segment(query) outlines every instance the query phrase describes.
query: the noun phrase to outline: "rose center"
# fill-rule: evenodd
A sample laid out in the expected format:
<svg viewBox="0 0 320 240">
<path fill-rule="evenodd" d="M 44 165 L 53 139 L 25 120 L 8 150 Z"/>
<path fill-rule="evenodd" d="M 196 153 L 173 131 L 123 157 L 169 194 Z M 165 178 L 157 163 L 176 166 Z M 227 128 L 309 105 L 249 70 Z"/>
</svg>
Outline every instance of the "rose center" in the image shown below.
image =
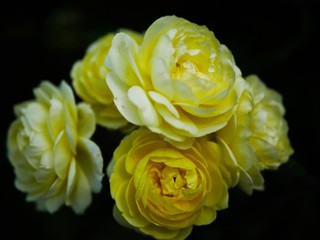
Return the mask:
<svg viewBox="0 0 320 240">
<path fill-rule="evenodd" d="M 162 189 L 162 193 L 167 196 L 175 196 L 179 195 L 180 189 L 186 186 L 187 181 L 184 177 L 186 172 L 180 169 L 174 168 L 167 166 L 165 166 L 162 170 L 161 176 L 160 177 L 160 181 Z"/>
<path fill-rule="evenodd" d="M 175 65 L 172 69 L 171 74 L 171 79 L 181 80 L 196 94 L 200 94 L 208 89 L 213 87 L 211 80 L 215 70 L 214 61 L 215 63 L 216 54 L 208 49 L 208 51 L 203 51 L 207 48 L 200 50 L 198 44 L 198 40 L 192 39 L 179 39 L 175 46 L 175 50 L 174 57 Z"/>
</svg>

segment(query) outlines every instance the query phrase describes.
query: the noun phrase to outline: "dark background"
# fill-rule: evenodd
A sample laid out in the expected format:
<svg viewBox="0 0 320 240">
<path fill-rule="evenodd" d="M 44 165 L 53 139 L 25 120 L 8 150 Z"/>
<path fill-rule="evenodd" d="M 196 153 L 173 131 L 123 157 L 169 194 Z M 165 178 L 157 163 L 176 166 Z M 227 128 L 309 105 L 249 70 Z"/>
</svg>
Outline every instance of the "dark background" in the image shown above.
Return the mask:
<svg viewBox="0 0 320 240">
<path fill-rule="evenodd" d="M 276 171 L 265 171 L 266 190 L 262 192 L 255 192 L 250 197 L 236 189 L 231 189 L 229 208 L 219 212 L 216 221 L 209 226 L 195 227 L 188 239 L 275 239 L 279 237 L 286 239 L 310 239 L 312 235 L 319 236 L 319 199 L 317 195 L 319 188 L 320 109 L 319 64 L 319 5 L 314 1 L 258 1 L 254 4 L 236 4 L 228 1 L 194 2 L 189 11 L 185 6 L 189 4 L 171 2 L 165 5 L 159 2 L 131 7 L 124 4 L 121 8 L 112 8 L 110 2 L 92 0 L 84 3 L 77 1 L 59 1 L 34 4 L 30 3 L 9 2 L 7 6 L 2 5 L 0 10 L 1 68 L 1 149 L 0 170 L 1 218 L 0 229 L 1 239 L 10 239 L 21 236 L 25 239 L 63 239 L 73 240 L 81 238 L 92 239 L 149 239 L 122 227 L 113 220 L 112 213 L 113 202 L 110 196 L 107 178 L 105 178 L 102 193 L 94 195 L 92 204 L 82 216 L 77 215 L 67 208 L 63 208 L 54 214 L 36 212 L 33 203 L 26 203 L 24 194 L 15 189 L 13 170 L 7 159 L 5 142 L 9 124 L 14 120 L 13 105 L 27 99 L 33 98 L 32 89 L 45 79 L 57 84 L 63 79 L 70 82 L 70 70 L 73 63 L 82 57 L 87 46 L 93 41 L 104 34 L 124 27 L 143 32 L 156 19 L 165 15 L 176 15 L 201 25 L 205 25 L 214 32 L 220 42 L 226 44 L 233 53 L 234 57 L 244 76 L 255 73 L 270 87 L 282 93 L 289 127 L 289 136 L 295 152 L 289 161 Z M 106 163 L 111 157 L 112 152 L 121 140 L 117 134 L 98 128 L 94 140 L 101 146 Z M 159 8 L 166 6 L 165 10 Z"/>
</svg>

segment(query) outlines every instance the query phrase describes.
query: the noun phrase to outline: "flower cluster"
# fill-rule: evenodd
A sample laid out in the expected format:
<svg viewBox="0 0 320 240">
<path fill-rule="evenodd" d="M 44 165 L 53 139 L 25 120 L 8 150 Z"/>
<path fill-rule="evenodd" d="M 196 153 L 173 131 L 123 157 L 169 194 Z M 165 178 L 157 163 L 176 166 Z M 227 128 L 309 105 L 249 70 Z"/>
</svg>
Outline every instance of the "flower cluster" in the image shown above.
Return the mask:
<svg viewBox="0 0 320 240">
<path fill-rule="evenodd" d="M 294 152 L 288 137 L 288 128 L 281 96 L 277 91 L 267 87 L 257 75 L 243 76 L 229 48 L 221 43 L 209 29 L 173 15 L 161 17 L 155 21 L 142 34 L 128 29 L 121 29 L 99 38 L 89 46 L 83 58 L 75 62 L 71 69 L 72 88 L 65 80 L 58 87 L 47 81 L 43 81 L 34 91 L 35 99 L 18 104 L 14 108 L 17 119 L 10 126 L 7 139 L 8 156 L 16 175 L 15 186 L 27 194 L 27 201 L 34 201 L 40 210 L 54 212 L 64 205 L 69 206 L 77 213 L 83 213 L 91 203 L 92 193 L 99 193 L 102 187 L 102 179 L 105 175 L 109 178 L 111 196 L 115 203 L 113 210 L 114 217 L 120 224 L 157 239 L 186 239 L 194 226 L 208 225 L 216 219 L 217 212 L 228 207 L 229 189 L 237 186 L 247 194 L 264 189 L 263 171 L 277 168 L 288 160 Z M 113 152 L 113 157 L 106 162 L 107 169 L 103 169 L 104 161 L 99 146 L 91 139 L 97 124 L 113 131 L 118 131 L 125 134 L 119 145 Z M 76 104 L 72 86 L 82 102 Z"/>
</svg>

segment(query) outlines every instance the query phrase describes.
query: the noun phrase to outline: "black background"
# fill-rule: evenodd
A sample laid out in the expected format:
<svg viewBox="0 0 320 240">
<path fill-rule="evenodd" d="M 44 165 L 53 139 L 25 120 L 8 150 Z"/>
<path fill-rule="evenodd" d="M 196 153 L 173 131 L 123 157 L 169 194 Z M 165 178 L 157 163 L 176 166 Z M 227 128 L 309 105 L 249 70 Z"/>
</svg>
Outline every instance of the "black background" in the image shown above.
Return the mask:
<svg viewBox="0 0 320 240">
<path fill-rule="evenodd" d="M 264 192 L 254 192 L 252 196 L 248 196 L 236 189 L 231 189 L 229 208 L 219 212 L 216 221 L 207 226 L 195 227 L 188 239 L 274 239 L 280 237 L 287 239 L 310 239 L 313 234 L 318 236 L 320 220 L 319 209 L 319 169 L 317 163 L 320 159 L 320 125 L 319 48 L 319 4 L 311 1 L 258 1 L 254 4 L 213 1 L 209 3 L 198 1 L 189 4 L 173 2 L 166 4 L 158 2 L 132 7 L 124 4 L 121 8 L 111 7 L 111 2 L 91 0 L 83 3 L 79 1 L 59 1 L 34 4 L 30 3 L 9 2 L 7 6 L 1 6 L 0 30 L 1 42 L 1 100 L 1 147 L 0 170 L 1 218 L 0 229 L 1 239 L 12 239 L 21 235 L 24 239 L 65 239 L 72 240 L 81 238 L 92 239 L 149 239 L 129 230 L 121 227 L 113 220 L 112 213 L 113 202 L 110 196 L 107 178 L 104 178 L 104 185 L 101 193 L 94 195 L 92 204 L 82 216 L 77 215 L 66 207 L 53 214 L 36 212 L 33 203 L 26 203 L 24 194 L 15 189 L 13 170 L 7 159 L 5 142 L 9 124 L 14 120 L 13 105 L 27 99 L 33 98 L 32 89 L 45 79 L 57 84 L 63 79 L 70 82 L 70 70 L 73 63 L 82 57 L 87 46 L 105 33 L 124 27 L 143 32 L 156 19 L 165 15 L 176 15 L 201 25 L 205 25 L 214 32 L 219 41 L 229 47 L 244 76 L 255 73 L 270 87 L 282 93 L 289 127 L 289 136 L 295 152 L 289 161 L 277 170 L 264 172 L 266 187 Z M 101 146 L 106 163 L 111 157 L 113 149 L 118 145 L 120 138 L 117 134 L 98 127 L 94 140 Z"/>
</svg>

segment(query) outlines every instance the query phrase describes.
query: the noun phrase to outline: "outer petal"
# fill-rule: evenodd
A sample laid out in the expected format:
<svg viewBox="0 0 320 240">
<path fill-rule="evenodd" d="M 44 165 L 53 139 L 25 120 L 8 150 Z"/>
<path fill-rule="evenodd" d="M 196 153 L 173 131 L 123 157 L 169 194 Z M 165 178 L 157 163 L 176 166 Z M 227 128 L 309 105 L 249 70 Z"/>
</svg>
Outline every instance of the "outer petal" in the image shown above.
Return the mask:
<svg viewBox="0 0 320 240">
<path fill-rule="evenodd" d="M 128 86 L 122 82 L 121 81 L 115 74 L 111 72 L 107 76 L 106 80 L 108 85 L 112 92 L 115 97 L 114 102 L 118 109 L 121 114 L 130 122 L 136 125 L 143 125 L 143 121 L 140 118 L 139 114 L 136 113 L 137 109 L 135 105 L 130 101 L 128 95 L 127 96 Z"/>
<path fill-rule="evenodd" d="M 158 115 L 148 97 L 146 93 L 142 88 L 137 86 L 132 86 L 128 91 L 128 97 L 131 102 L 139 109 L 138 112 L 141 117 L 140 118 L 144 121 L 144 125 L 153 126 L 151 127 L 159 125 L 160 121 Z"/>
<path fill-rule="evenodd" d="M 131 86 L 138 84 L 144 84 L 137 65 L 135 61 L 137 57 L 139 47 L 133 38 L 132 38 L 126 33 L 121 32 L 116 34 L 112 42 L 112 46 L 110 49 L 105 61 L 105 66 L 110 69 L 112 69 L 112 72 L 116 75 L 119 80 L 123 81 L 126 85 Z"/>
<path fill-rule="evenodd" d="M 88 138 L 90 138 L 93 134 L 96 128 L 95 121 L 95 117 L 93 112 L 89 105 L 82 103 L 81 102 L 78 106 L 77 110 L 78 116 L 78 120 L 77 127 L 78 135 Z"/>
<path fill-rule="evenodd" d="M 103 160 L 102 155 L 100 149 L 95 143 L 90 140 L 86 138 L 80 138 L 78 143 L 77 154 L 76 159 L 77 157 L 77 163 L 84 173 L 86 178 L 88 181 L 90 185 L 90 189 L 94 192 L 99 193 L 102 187 L 102 183 L 101 182 L 104 175 L 102 172 L 103 166 Z"/>
</svg>

